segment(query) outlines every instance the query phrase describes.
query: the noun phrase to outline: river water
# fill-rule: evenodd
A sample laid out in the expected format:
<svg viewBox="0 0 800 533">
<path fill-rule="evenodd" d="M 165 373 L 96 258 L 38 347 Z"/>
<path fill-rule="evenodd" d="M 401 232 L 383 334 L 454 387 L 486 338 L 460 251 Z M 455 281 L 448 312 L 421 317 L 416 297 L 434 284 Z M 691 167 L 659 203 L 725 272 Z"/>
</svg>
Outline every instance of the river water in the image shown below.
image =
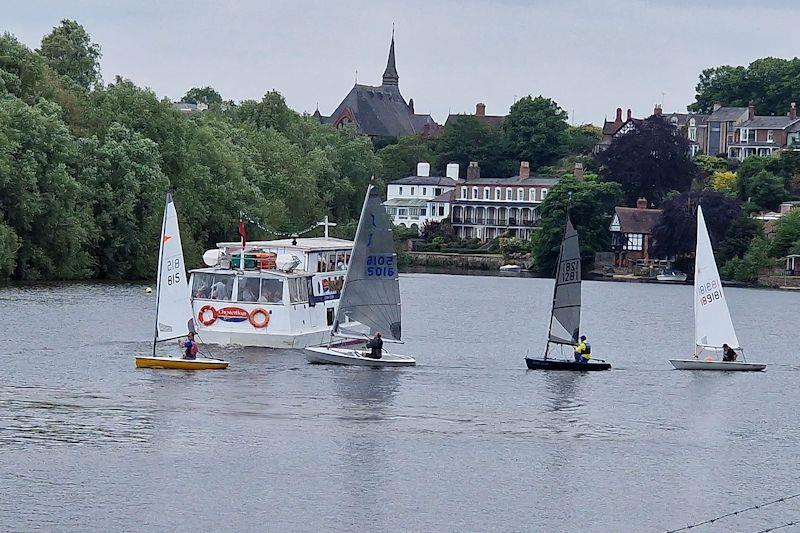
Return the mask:
<svg viewBox="0 0 800 533">
<path fill-rule="evenodd" d="M 642 532 L 672 529 L 800 491 L 797 332 L 800 294 L 750 289 L 726 289 L 734 321 L 752 359 L 769 363 L 766 373 L 697 373 L 673 371 L 667 358 L 690 355 L 693 346 L 691 286 L 585 282 L 583 331 L 591 338 L 595 356 L 613 361 L 613 371 L 587 374 L 526 372 L 523 356 L 542 353 L 553 281 L 530 278 L 409 274 L 402 276 L 405 352 L 417 356 L 419 366 L 407 369 L 324 367 L 306 364 L 301 352 L 208 348 L 233 362 L 227 371 L 191 373 L 134 369 L 133 355 L 149 352 L 155 298 L 138 285 L 65 285 L 0 289 L 5 337 L 0 360 L 0 531 L 487 531 Z M 708 532 L 755 531 L 800 519 L 799 497 L 693 530 Z"/>
</svg>

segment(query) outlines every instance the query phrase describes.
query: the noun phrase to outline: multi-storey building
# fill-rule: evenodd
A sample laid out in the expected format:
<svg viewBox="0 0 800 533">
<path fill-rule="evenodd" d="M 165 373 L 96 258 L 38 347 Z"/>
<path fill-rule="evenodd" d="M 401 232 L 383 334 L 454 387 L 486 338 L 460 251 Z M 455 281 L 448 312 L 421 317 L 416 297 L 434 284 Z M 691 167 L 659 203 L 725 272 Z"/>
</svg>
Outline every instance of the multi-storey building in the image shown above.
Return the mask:
<svg viewBox="0 0 800 533">
<path fill-rule="evenodd" d="M 742 160 L 750 156 L 771 156 L 776 151 L 800 146 L 800 118 L 797 117 L 796 104 L 792 103 L 789 112 L 786 116 L 755 116 L 755 105 L 751 102 L 747 110 L 747 119 L 738 123 L 736 128 L 733 132 L 733 138 L 726 150 L 728 157 Z"/>
<path fill-rule="evenodd" d="M 387 199 L 383 204 L 395 225 L 399 225 L 420 230 L 427 221 L 438 222 L 450 215 L 449 203 L 429 205 L 430 202 L 454 190 L 456 186 L 459 168 L 459 164 L 451 164 L 447 166 L 447 177 L 430 176 L 430 164 L 426 162 L 420 162 L 417 166 L 416 176 L 411 176 L 390 182 L 387 187 Z"/>
<path fill-rule="evenodd" d="M 451 201 L 451 219 L 456 236 L 467 239 L 474 238 L 489 240 L 508 233 L 522 239 L 529 239 L 533 230 L 539 220 L 538 207 L 548 193 L 549 189 L 557 183 L 558 179 L 531 176 L 528 162 L 521 162 L 519 174 L 508 178 L 481 178 L 478 163 L 472 162 L 467 169 L 467 179 L 458 182 Z"/>
</svg>

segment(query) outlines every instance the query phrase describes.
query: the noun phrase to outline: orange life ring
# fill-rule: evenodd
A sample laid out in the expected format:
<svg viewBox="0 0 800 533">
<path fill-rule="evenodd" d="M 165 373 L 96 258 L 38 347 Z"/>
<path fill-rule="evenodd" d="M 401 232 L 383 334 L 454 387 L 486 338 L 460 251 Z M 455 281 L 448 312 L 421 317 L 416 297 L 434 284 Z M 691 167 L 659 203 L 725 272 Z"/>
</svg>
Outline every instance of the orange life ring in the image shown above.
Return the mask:
<svg viewBox="0 0 800 533">
<path fill-rule="evenodd" d="M 270 316 L 269 312 L 262 308 L 256 308 L 250 312 L 249 321 L 253 327 L 258 328 L 264 328 L 268 326 L 270 320 Z M 263 315 L 263 320 L 259 321 L 255 320 L 257 315 Z"/>
<path fill-rule="evenodd" d="M 199 310 L 198 317 L 199 322 L 205 326 L 209 326 L 213 324 L 217 319 L 217 314 L 216 310 L 213 306 L 209 305 L 205 305 Z M 211 318 L 206 320 L 205 316 L 207 311 L 211 311 Z"/>
</svg>

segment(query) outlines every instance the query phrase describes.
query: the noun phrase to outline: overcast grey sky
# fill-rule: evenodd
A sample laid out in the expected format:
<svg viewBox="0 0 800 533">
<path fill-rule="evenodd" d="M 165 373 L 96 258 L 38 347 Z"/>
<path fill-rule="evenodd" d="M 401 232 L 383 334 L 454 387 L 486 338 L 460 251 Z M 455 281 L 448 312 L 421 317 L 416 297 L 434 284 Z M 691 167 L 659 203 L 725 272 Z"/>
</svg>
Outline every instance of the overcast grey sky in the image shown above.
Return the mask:
<svg viewBox="0 0 800 533">
<path fill-rule="evenodd" d="M 317 102 L 323 114 L 329 114 L 352 87 L 356 69 L 359 83 L 379 85 L 386 59 L 392 24 L 396 25 L 397 64 L 403 96 L 414 99 L 417 112 L 430 112 L 441 122 L 449 112 L 473 111 L 476 101 L 486 102 L 488 114 L 504 114 L 517 97 L 542 94 L 556 100 L 578 122 L 601 124 L 605 115 L 612 117 L 616 107 L 632 108 L 635 116 L 649 115 L 663 96 L 665 111 L 683 110 L 692 100 L 698 75 L 704 67 L 726 64 L 744 64 L 763 56 L 792 57 L 798 54 L 797 30 L 800 20 L 794 1 L 696 0 L 404 0 L 0 0 L 3 14 L 0 30 L 10 31 L 32 48 L 62 17 L 79 20 L 103 48 L 102 71 L 106 82 L 119 74 L 176 100 L 191 86 L 213 85 L 227 99 L 258 98 L 271 88 L 281 91 L 293 109 L 312 112 Z"/>
</svg>

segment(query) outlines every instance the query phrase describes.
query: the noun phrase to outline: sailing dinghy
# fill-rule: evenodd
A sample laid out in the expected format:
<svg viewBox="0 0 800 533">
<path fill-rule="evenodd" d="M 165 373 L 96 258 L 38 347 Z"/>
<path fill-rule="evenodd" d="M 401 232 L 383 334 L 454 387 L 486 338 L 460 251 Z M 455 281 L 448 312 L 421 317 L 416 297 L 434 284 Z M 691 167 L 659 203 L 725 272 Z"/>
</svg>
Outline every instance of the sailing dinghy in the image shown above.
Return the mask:
<svg viewBox="0 0 800 533">
<path fill-rule="evenodd" d="M 682 370 L 751 371 L 760 371 L 766 368 L 765 364 L 751 363 L 744 360 L 744 354 L 734 329 L 713 253 L 701 206 L 697 206 L 697 235 L 694 282 L 695 351 L 694 357 L 690 359 L 670 359 L 670 363 L 677 369 Z M 700 354 L 704 351 L 720 351 L 725 343 L 738 352 L 742 361 L 722 361 L 710 357 L 700 360 Z"/>
<path fill-rule="evenodd" d="M 171 192 L 169 189 L 166 193 L 166 202 L 161 234 L 156 295 L 157 300 L 156 321 L 152 356 L 135 357 L 136 368 L 155 368 L 193 370 L 226 369 L 229 363 L 219 359 L 200 357 L 191 360 L 178 357 L 164 357 L 156 356 L 156 346 L 158 342 L 171 341 L 187 336 L 190 331 L 194 332 L 193 312 L 191 305 L 177 216 Z"/>
<path fill-rule="evenodd" d="M 349 346 L 342 344 L 306 348 L 306 357 L 310 363 L 370 366 L 413 366 L 417 362 L 411 356 L 389 353 L 385 348 L 380 359 L 368 357 L 370 352 L 359 342 L 354 346 L 352 340 L 366 341 L 376 333 L 381 333 L 384 343 L 401 343 L 401 310 L 397 262 L 392 231 L 392 224 L 383 206 L 377 188 L 369 184 L 357 230 L 351 258 L 340 296 L 340 301 L 331 332 L 333 338 L 350 339 Z"/>
<path fill-rule="evenodd" d="M 559 346 L 562 353 L 566 345 L 569 357 L 573 357 L 573 348 L 578 344 L 580 324 L 581 298 L 581 265 L 578 234 L 567 213 L 566 226 L 559 254 L 548 338 L 543 359 L 526 357 L 527 369 L 536 370 L 597 371 L 610 369 L 612 365 L 603 361 L 576 362 L 572 359 L 553 359 L 550 350 L 553 345 Z"/>
</svg>

